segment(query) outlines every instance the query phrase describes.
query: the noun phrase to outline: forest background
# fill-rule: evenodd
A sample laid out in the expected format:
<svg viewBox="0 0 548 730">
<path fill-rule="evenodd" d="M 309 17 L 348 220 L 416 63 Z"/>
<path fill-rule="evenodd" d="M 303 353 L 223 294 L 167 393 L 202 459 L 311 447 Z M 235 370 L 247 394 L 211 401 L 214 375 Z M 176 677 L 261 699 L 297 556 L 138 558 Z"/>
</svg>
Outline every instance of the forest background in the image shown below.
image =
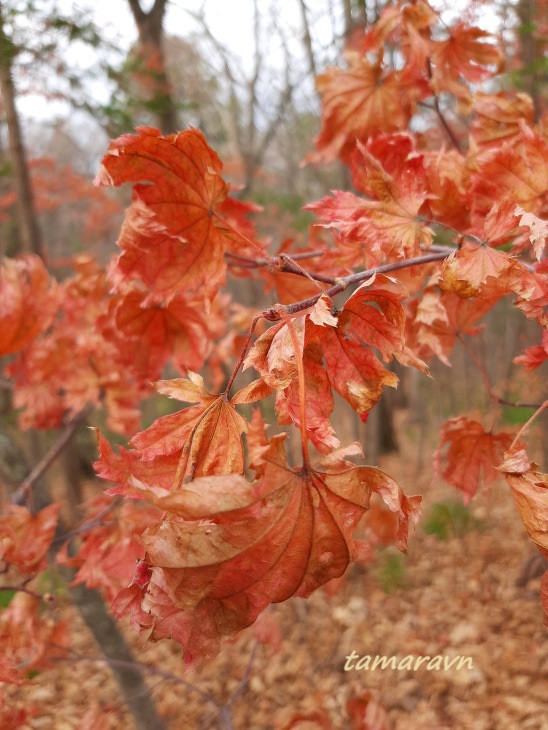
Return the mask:
<svg viewBox="0 0 548 730">
<path fill-rule="evenodd" d="M 74 4 L 3 2 L 0 9 L 0 76 L 4 122 L 0 144 L 0 254 L 10 256 L 32 253 L 42 256 L 61 281 L 72 265 L 82 272 L 111 258 L 130 192 L 94 187 L 93 180 L 109 141 L 142 125 L 156 126 L 164 135 L 189 126 L 200 128 L 224 162 L 224 176 L 232 182 L 238 198 L 265 208 L 255 225 L 272 253 L 309 247 L 319 234 L 313 214 L 302 207 L 336 189 L 351 189 L 350 169 L 341 163 L 302 165 L 320 128 L 321 102 L 314 80 L 331 66 L 344 64 L 344 49 L 377 21 L 386 5 L 355 0 L 322 0 L 279 3 L 262 0 L 239 4 L 236 13 L 211 0 L 202 3 L 120 0 L 88 7 Z M 538 340 L 537 331 L 525 318 L 510 316 L 511 304 L 488 313 L 486 330 L 468 346 L 455 349 L 451 369 L 439 361 L 431 364 L 433 382 L 394 364 L 400 383 L 397 391 L 386 391 L 365 424 L 337 403 L 332 421 L 342 443 L 361 441 L 367 464 L 390 464 L 420 485 L 431 484 L 430 454 L 437 444 L 440 425 L 455 413 L 484 411 L 492 400 L 474 360 L 480 361 L 490 383 L 503 383 L 507 392 L 542 400 L 543 368 L 525 376 L 513 359 Z M 12 386 L 8 378 L 1 380 L 0 473 L 4 501 L 20 501 L 31 488 L 36 510 L 53 499 L 62 503 L 63 531 L 79 529 L 83 505 L 102 491 L 90 466 L 97 457 L 95 438 L 86 425 L 98 426 L 114 442 L 127 443 L 97 410 L 83 410 L 81 417 L 59 428 L 33 428 L 14 412 Z M 66 727 L 122 727 L 162 727 L 181 711 L 162 695 L 156 707 L 144 685 L 147 675 L 136 658 L 142 644 L 127 638 L 108 617 L 100 594 L 79 584 L 68 592 L 56 567 L 47 577 L 56 612 L 78 609 L 114 671 L 124 700 L 95 698 L 88 713 L 75 701 L 64 720 Z M 504 54 L 504 72 L 486 90 L 526 92 L 532 99 L 536 121 L 546 113 L 546 12 L 542 0 L 437 6 L 447 26 L 461 19 L 494 33 Z M 336 709 L 343 704 L 350 722 L 374 713 L 381 728 L 398 722 L 397 707 L 384 711 L 378 696 L 363 690 L 364 685 L 336 698 L 304 688 L 292 709 L 310 713 L 307 720 L 281 715 L 279 727 L 299 727 L 298 722 L 342 726 Z M 438 538 L 456 540 L 456 549 L 474 550 L 474 540 L 481 541 L 487 501 L 474 512 L 437 484 L 426 512 L 428 529 Z M 229 726 L 231 712 L 244 725 L 261 713 L 239 716 L 235 709 L 260 661 L 247 638 L 240 650 L 247 659 L 232 683 L 220 686 L 207 676 L 195 717 L 196 727 L 209 727 L 213 716 Z M 5 717 L 12 727 L 49 727 L 39 722 L 62 708 L 55 693 L 46 699 L 47 712 L 26 685 L 9 697 Z M 376 564 L 366 567 L 368 579 L 382 593 L 405 591 L 407 569 L 399 556 L 382 550 Z M 261 299 L 267 307 L 282 299 L 283 286 L 264 295 L 264 282 L 248 279 L 228 284 L 238 303 L 230 312 L 234 322 Z M 297 619 L 282 615 L 277 624 L 265 625 L 259 640 L 276 647 L 293 629 L 306 619 L 302 609 L 295 609 Z M 346 629 L 367 604 L 349 588 L 345 598 L 335 595 L 332 612 Z M 516 582 L 534 589 L 540 562 L 524 549 L 516 556 Z M 143 405 L 142 427 L 176 408 L 152 395 Z M 530 440 L 537 462 L 546 463 L 548 445 L 541 437 L 547 413 L 539 415 Z M 529 409 L 501 405 L 504 423 L 516 431 L 532 415 Z M 221 356 L 208 364 L 213 381 L 227 375 Z M 38 678 L 41 688 L 59 680 L 57 665 Z M 161 673 L 165 656 L 149 654 L 146 661 Z M 296 459 L 301 445 L 298 438 L 290 434 L 288 451 Z M 359 572 L 349 577 L 351 586 L 364 579 Z M 303 662 L 314 653 L 305 643 Z M 186 687 L 174 662 L 168 665 Z M 82 624 L 82 647 L 90 641 Z M 261 694 L 261 679 L 255 679 L 255 694 Z M 14 593 L 4 589 L 6 607 Z M 167 368 L 163 377 L 174 377 L 177 371 Z M 415 687 L 403 700 L 417 694 Z"/>
</svg>

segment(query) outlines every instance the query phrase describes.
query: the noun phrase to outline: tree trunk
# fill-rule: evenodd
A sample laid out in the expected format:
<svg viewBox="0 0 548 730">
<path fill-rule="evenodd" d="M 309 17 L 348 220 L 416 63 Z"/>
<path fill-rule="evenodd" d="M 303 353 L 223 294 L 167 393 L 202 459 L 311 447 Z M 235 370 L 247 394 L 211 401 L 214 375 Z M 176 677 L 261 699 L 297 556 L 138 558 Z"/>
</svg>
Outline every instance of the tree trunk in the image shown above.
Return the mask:
<svg viewBox="0 0 548 730">
<path fill-rule="evenodd" d="M 542 112 L 542 103 L 547 98 L 542 95 L 546 87 L 547 77 L 546 67 L 542 65 L 544 60 L 543 46 L 541 41 L 537 36 L 542 4 L 536 0 L 519 0 L 516 7 L 516 11 L 520 22 L 518 33 L 521 40 L 521 57 L 523 61 L 524 72 L 522 84 L 524 89 L 531 97 L 533 101 L 536 121 L 540 119 Z"/>
<path fill-rule="evenodd" d="M 8 132 L 9 144 L 9 156 L 17 199 L 16 205 L 19 245 L 21 253 L 35 253 L 43 258 L 43 250 L 40 230 L 35 212 L 33 196 L 24 146 L 20 121 L 15 102 L 16 94 L 12 73 L 12 64 L 14 53 L 14 49 L 10 39 L 5 34 L 2 6 L 0 2 L 0 87 Z"/>
<path fill-rule="evenodd" d="M 149 13 L 143 11 L 139 0 L 128 0 L 138 31 L 139 40 L 137 52 L 140 60 L 144 64 L 148 82 L 152 82 L 152 96 L 148 101 L 154 108 L 158 121 L 158 126 L 164 135 L 176 132 L 178 128 L 177 109 L 173 97 L 173 91 L 167 72 L 163 47 L 163 23 L 167 0 L 156 0 Z M 147 64 L 152 68 L 146 69 Z"/>
<path fill-rule="evenodd" d="M 74 576 L 74 570 L 60 566 L 59 571 L 68 583 L 71 598 L 92 634 L 102 653 L 107 659 L 136 664 L 135 668 L 111 664 L 112 670 L 117 681 L 122 695 L 133 718 L 137 730 L 166 730 L 166 725 L 157 712 L 147 686 L 128 645 L 113 618 L 107 611 L 103 599 L 97 590 L 87 588 L 83 585 L 70 586 Z M 0 441 L 0 476 L 2 476 L 2 466 L 9 460 L 11 474 L 29 471 L 23 454 L 14 444 L 8 449 L 5 444 L 7 434 L 2 434 Z M 42 478 L 32 485 L 32 502 L 36 511 L 44 508 L 52 501 L 48 488 Z M 59 520 L 56 536 L 67 534 L 69 528 Z M 32 431 L 35 437 L 42 436 L 38 431 Z"/>
</svg>

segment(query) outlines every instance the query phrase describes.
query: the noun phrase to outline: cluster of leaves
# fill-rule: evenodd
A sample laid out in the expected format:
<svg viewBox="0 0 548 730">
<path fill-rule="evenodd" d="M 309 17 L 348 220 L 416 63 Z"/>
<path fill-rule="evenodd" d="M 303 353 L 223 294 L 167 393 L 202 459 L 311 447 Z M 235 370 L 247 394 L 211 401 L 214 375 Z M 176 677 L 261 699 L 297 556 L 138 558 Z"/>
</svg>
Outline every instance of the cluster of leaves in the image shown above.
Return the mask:
<svg viewBox="0 0 548 730">
<path fill-rule="evenodd" d="M 186 669 L 217 653 L 223 642 L 254 622 L 268 604 L 305 596 L 344 573 L 349 563 L 367 554 L 375 540 L 357 540 L 354 532 L 376 493 L 394 516 L 392 539 L 405 552 L 409 528 L 419 517 L 420 497 L 406 497 L 393 479 L 378 469 L 349 461 L 360 454 L 357 444 L 341 447 L 330 421 L 336 391 L 364 421 L 387 387 L 397 387 L 398 379 L 388 366 L 393 360 L 426 373 L 432 357 L 448 364 L 457 339 L 480 332 L 479 320 L 503 297 L 512 297 L 517 311 L 540 327 L 542 343 L 525 351 L 516 361 L 530 371 L 547 359 L 547 259 L 543 258 L 548 216 L 548 140 L 544 123 L 534 123 L 531 102 L 525 95 L 471 91 L 470 85 L 495 76 L 502 58 L 486 33 L 460 23 L 447 29 L 425 1 L 391 6 L 348 54 L 348 68 L 328 70 L 317 82 L 323 99 L 322 127 L 311 162 L 327 162 L 338 157 L 349 165 L 355 192 L 337 191 L 307 207 L 333 239 L 300 254 L 305 270 L 287 249 L 272 257 L 247 217 L 258 209 L 231 196 L 219 159 L 200 132 L 193 129 L 165 137 L 148 126 L 112 142 L 97 178 L 98 185 L 134 184 L 118 244 L 121 252 L 105 271 L 87 256 L 74 260 L 74 274 L 58 285 L 37 258 L 29 257 L 3 263 L 0 354 L 13 356 L 5 371 L 13 382 L 22 427 L 53 427 L 90 404 L 106 406 L 110 427 L 129 434 L 137 429 L 139 405 L 169 361 L 182 377 L 156 382 L 158 393 L 188 404 L 137 434 L 117 453 L 100 433 L 98 475 L 114 483 L 103 499 L 124 498 L 122 510 L 110 512 L 108 523 L 82 533 L 77 580 L 106 588 L 115 614 L 155 640 L 170 636 L 181 643 Z M 530 537 L 548 556 L 548 513 L 546 477 L 529 461 L 522 441 L 461 414 L 445 423 L 435 462 L 443 478 L 471 498 L 479 486 L 504 473 Z M 279 424 L 295 425 L 302 438 L 302 465 L 289 466 L 282 433 L 268 439 L 258 407 L 249 422 L 239 409 L 273 396 Z M 285 302 L 256 311 L 231 306 L 224 286 L 228 270 L 235 278 L 258 277 Z M 254 368 L 258 378 L 231 394 L 239 369 Z M 415 114 L 426 106 L 427 132 L 407 131 Z M 449 123 L 445 109 L 449 95 L 458 105 Z M 395 46 L 400 71 L 384 62 Z M 222 364 L 233 360 L 233 373 L 227 377 Z M 253 343 L 258 326 L 273 322 Z"/>
</svg>

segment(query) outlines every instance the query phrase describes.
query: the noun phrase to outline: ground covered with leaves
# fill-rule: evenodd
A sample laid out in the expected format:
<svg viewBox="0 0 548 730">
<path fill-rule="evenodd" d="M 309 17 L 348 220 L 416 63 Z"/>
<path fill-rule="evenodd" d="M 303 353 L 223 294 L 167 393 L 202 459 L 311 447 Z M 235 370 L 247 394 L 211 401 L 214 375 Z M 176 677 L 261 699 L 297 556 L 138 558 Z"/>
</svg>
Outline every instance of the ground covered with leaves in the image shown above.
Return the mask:
<svg viewBox="0 0 548 730">
<path fill-rule="evenodd" d="M 548 644 L 539 594 L 540 578 L 532 578 L 523 586 L 516 586 L 525 562 L 534 553 L 507 486 L 502 480 L 477 496 L 469 509 L 463 507 L 459 495 L 442 484 L 432 484 L 428 465 L 414 477 L 413 443 L 409 443 L 399 455 L 384 456 L 379 466 L 398 479 L 408 494 L 423 493 L 423 518 L 410 539 L 408 557 L 401 556 L 395 548 L 380 548 L 371 565 L 355 564 L 341 583 L 317 592 L 305 601 L 297 599 L 272 607 L 261 633 L 272 643 L 259 643 L 250 629 L 233 645 L 228 645 L 217 659 L 183 678 L 210 697 L 209 701 L 185 684 L 150 673 L 148 680 L 159 711 L 170 728 L 210 729 L 224 726 L 218 707 L 232 698 L 230 713 L 235 730 L 265 730 L 269 728 L 392 730 L 492 730 L 504 729 L 545 730 L 548 689 Z M 134 726 L 110 672 L 78 614 L 68 604 L 62 608 L 72 628 L 74 656 L 41 673 L 26 686 L 9 688 L 7 697 L 29 711 L 31 730 L 130 730 Z M 407 669 L 344 670 L 346 659 L 354 651 L 360 656 L 418 656 L 471 657 L 473 668 L 441 670 Z M 180 648 L 167 640 L 151 646 L 129 629 L 125 631 L 139 661 L 182 678 Z"/>
</svg>

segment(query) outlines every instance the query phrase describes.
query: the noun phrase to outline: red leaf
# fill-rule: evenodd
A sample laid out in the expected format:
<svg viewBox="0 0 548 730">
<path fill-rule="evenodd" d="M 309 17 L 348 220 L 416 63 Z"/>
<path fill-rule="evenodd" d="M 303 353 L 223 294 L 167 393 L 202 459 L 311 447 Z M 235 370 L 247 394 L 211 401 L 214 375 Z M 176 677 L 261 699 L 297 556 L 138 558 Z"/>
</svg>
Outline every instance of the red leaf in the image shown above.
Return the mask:
<svg viewBox="0 0 548 730">
<path fill-rule="evenodd" d="M 317 151 L 308 155 L 305 162 L 330 162 L 339 157 L 344 161 L 348 160 L 355 147 L 356 141 L 366 142 L 369 137 L 406 128 L 418 101 L 426 95 L 426 88 L 421 82 L 407 83 L 402 73 L 391 71 L 385 72 L 379 64 L 371 64 L 366 58 L 348 51 L 347 56 L 349 69 L 330 68 L 316 79 L 317 88 L 322 96 L 322 127 L 316 142 Z"/>
<path fill-rule="evenodd" d="M 485 432 L 480 424 L 464 416 L 448 420 L 441 429 L 441 442 L 434 456 L 435 471 L 439 474 L 450 484 L 464 493 L 465 502 L 469 502 L 476 492 L 481 483 L 487 485 L 493 481 L 499 476 L 496 465 L 500 463 L 503 451 L 510 446 L 512 438 L 510 434 L 504 433 L 494 434 Z M 449 447 L 446 454 L 442 457 L 442 451 L 445 445 Z"/>
<path fill-rule="evenodd" d="M 141 380 L 154 380 L 160 376 L 163 367 L 171 357 L 178 370 L 184 373 L 188 370 L 199 370 L 202 366 L 210 346 L 209 334 L 205 319 L 200 310 L 200 302 L 174 295 L 166 306 L 154 305 L 145 305 L 146 292 L 132 290 L 112 301 L 108 320 L 113 320 L 113 326 L 106 332 L 107 338 L 115 343 L 120 353 L 120 361 Z"/>
<path fill-rule="evenodd" d="M 151 284 L 156 273 L 160 273 L 160 288 L 162 296 L 171 297 L 175 291 L 205 287 L 205 293 L 210 297 L 224 281 L 226 268 L 223 256 L 226 248 L 236 245 L 249 246 L 249 241 L 222 217 L 229 188 L 221 176 L 222 165 L 217 155 L 208 145 L 203 134 L 198 130 L 194 129 L 163 137 L 158 130 L 148 127 L 138 127 L 136 135 L 125 135 L 112 142 L 96 180 L 99 185 L 119 185 L 125 182 L 134 182 L 134 206 L 128 214 L 119 242 L 121 248 L 128 251 L 129 259 L 120 264 L 124 275 L 132 271 Z M 164 271 L 172 254 L 175 254 L 173 272 Z M 157 263 L 147 262 L 139 252 L 147 252 Z M 160 294 L 153 294 L 153 298 L 156 302 Z M 154 217 L 149 216 L 148 210 L 153 212 Z"/>
<path fill-rule="evenodd" d="M 0 312 L 0 356 L 16 352 L 27 345 L 50 325 L 58 308 L 59 301 L 58 290 L 55 282 L 49 275 L 41 259 L 33 254 L 19 259 L 5 259 L 0 269 L 0 298 L 2 305 Z"/>
<path fill-rule="evenodd" d="M 517 444 L 504 453 L 504 461 L 497 469 L 504 474 L 511 489 L 518 511 L 530 537 L 544 556 L 548 559 L 548 475 L 537 471 L 537 465 L 529 462 L 523 444 Z"/>
<path fill-rule="evenodd" d="M 0 518 L 0 528 L 3 535 L 0 544 L 0 558 L 14 565 L 23 573 L 32 573 L 41 569 L 44 565 L 46 554 L 50 546 L 56 530 L 59 508 L 59 504 L 53 504 L 32 515 L 25 507 L 13 505 L 9 507 L 8 513 Z"/>
<path fill-rule="evenodd" d="M 293 595 L 305 597 L 331 579 L 342 574 L 354 555 L 353 529 L 368 507 L 371 493 L 377 491 L 391 509 L 400 515 L 399 548 L 405 549 L 409 519 L 415 521 L 418 514 L 417 499 L 407 500 L 395 482 L 377 469 L 355 466 L 345 462 L 332 463 L 325 471 L 292 471 L 285 460 L 282 435 L 273 439 L 265 454 L 266 465 L 260 480 L 251 484 L 236 474 L 197 479 L 166 498 L 149 495 L 157 505 L 169 511 L 165 519 L 150 526 L 140 538 L 146 550 L 145 560 L 152 572 L 140 606 L 136 587 L 122 594 L 120 615 L 127 613 L 136 616 L 141 610 L 154 616 L 153 639 L 171 636 L 183 644 L 187 666 L 218 653 L 222 641 L 251 624 L 269 603 L 283 601 Z"/>
<path fill-rule="evenodd" d="M 385 170 L 377 159 L 358 141 L 358 147 L 352 158 L 353 181 L 356 187 L 368 195 L 368 200 L 347 192 L 333 192 L 333 197 L 328 197 L 304 207 L 319 215 L 321 224 L 338 230 L 345 239 L 354 242 L 366 241 L 371 251 L 382 251 L 385 256 L 395 258 L 419 256 L 421 242 L 426 248 L 431 244 L 433 232 L 419 218 L 419 211 L 429 195 L 421 181 L 422 164 L 418 157 L 413 164 L 409 164 L 397 180 Z"/>
</svg>

